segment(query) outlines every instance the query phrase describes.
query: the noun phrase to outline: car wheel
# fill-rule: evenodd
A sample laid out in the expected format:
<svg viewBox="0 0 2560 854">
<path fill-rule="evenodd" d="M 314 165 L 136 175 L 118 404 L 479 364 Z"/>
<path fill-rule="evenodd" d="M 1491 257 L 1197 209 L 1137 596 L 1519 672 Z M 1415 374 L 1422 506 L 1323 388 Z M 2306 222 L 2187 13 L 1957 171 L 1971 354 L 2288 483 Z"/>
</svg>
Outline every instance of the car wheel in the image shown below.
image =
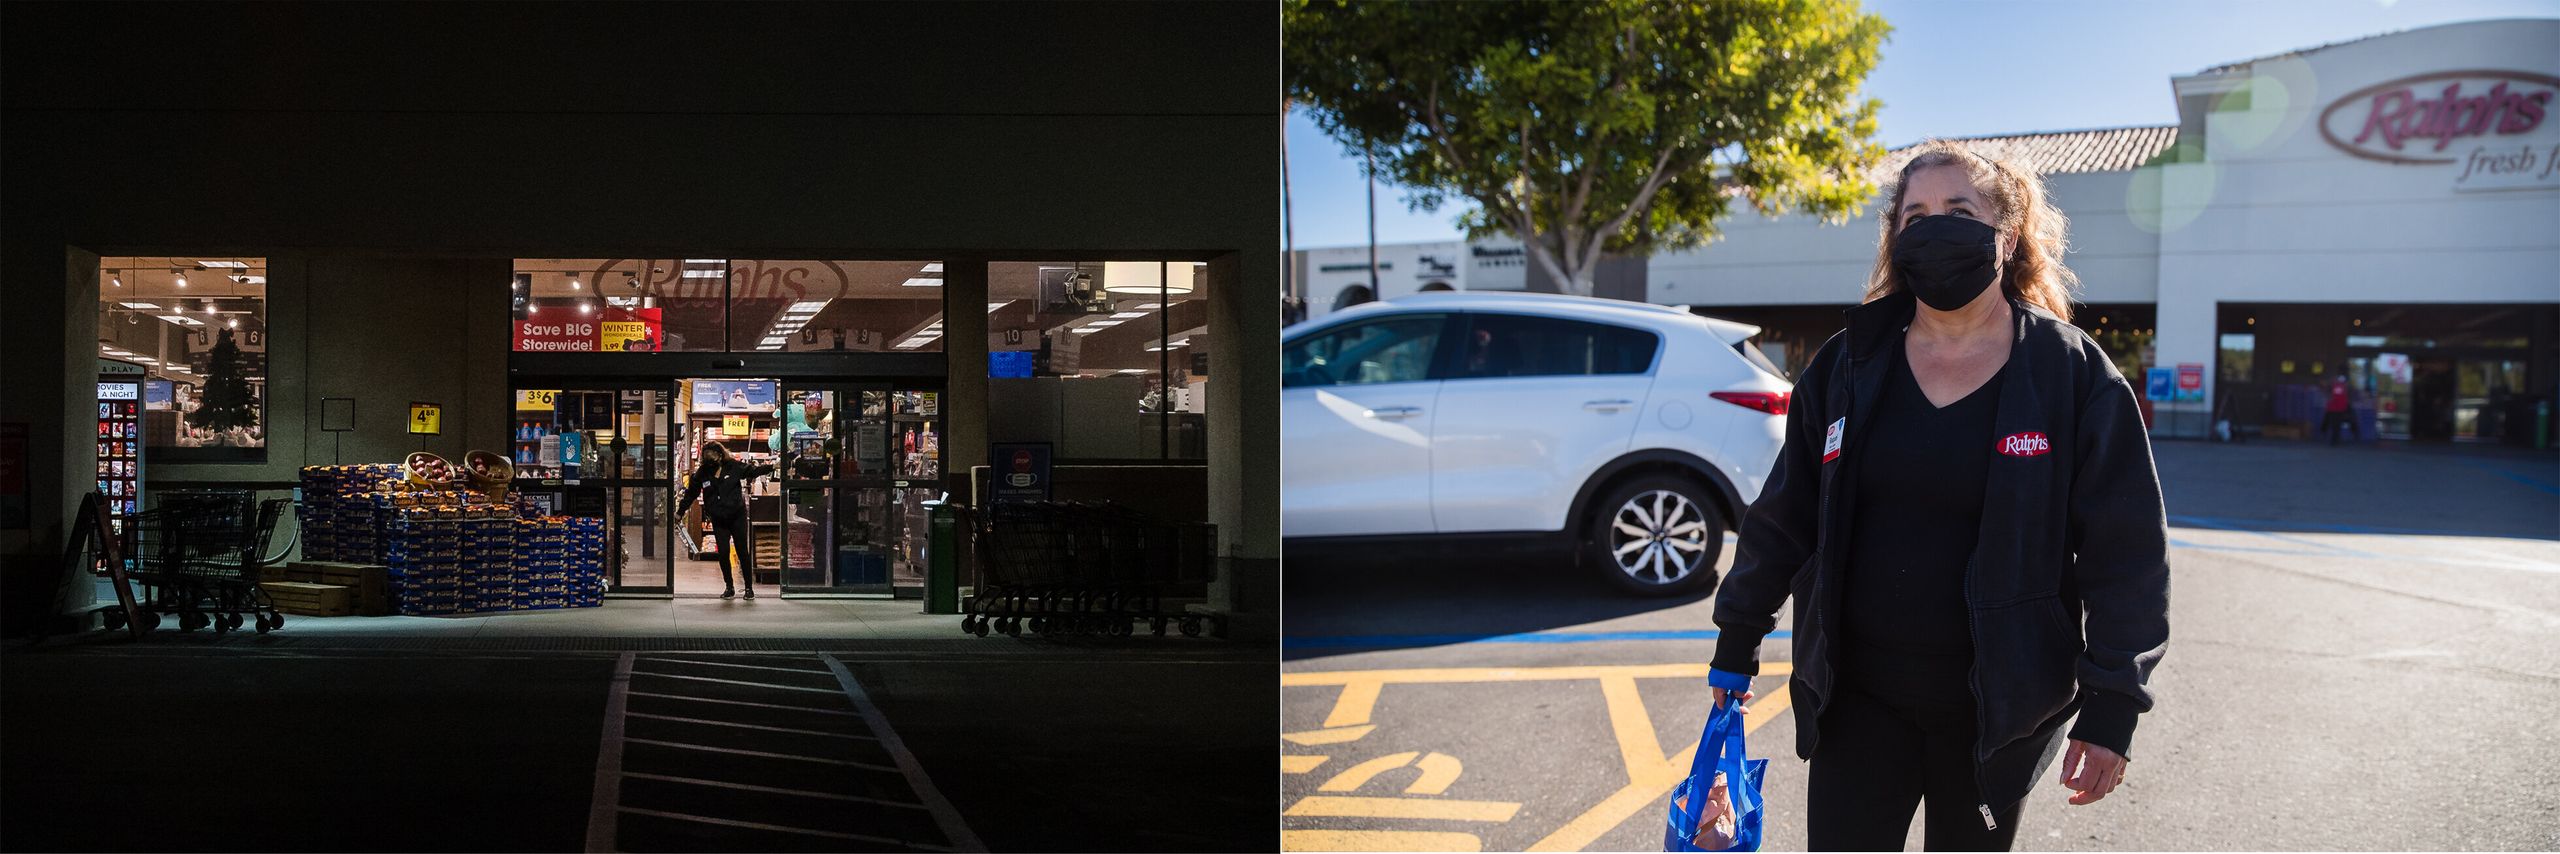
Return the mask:
<svg viewBox="0 0 2560 854">
<path fill-rule="evenodd" d="M 1724 532 L 1708 490 L 1692 480 L 1668 475 L 1646 475 L 1611 488 L 1595 506 L 1583 538 L 1582 562 L 1625 591 L 1644 596 L 1680 596 L 1711 590 L 1716 581 L 1715 566 L 1722 550 Z"/>
</svg>

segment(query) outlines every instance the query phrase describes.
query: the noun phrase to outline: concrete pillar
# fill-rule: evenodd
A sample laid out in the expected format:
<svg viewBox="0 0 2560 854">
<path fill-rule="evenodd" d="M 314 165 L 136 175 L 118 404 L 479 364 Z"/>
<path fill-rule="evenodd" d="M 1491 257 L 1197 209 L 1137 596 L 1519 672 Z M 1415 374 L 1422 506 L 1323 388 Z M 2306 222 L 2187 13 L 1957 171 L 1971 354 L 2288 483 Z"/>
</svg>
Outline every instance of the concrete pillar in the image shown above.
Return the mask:
<svg viewBox="0 0 2560 854">
<path fill-rule="evenodd" d="M 987 258 L 973 257 L 944 260 L 944 291 L 943 340 L 947 364 L 946 390 L 943 400 L 947 440 L 942 452 L 954 497 L 967 499 L 971 468 L 988 463 L 988 326 L 986 309 L 989 275 Z"/>
<path fill-rule="evenodd" d="M 1206 267 L 1209 310 L 1208 335 L 1214 349 L 1207 391 L 1208 519 L 1219 528 L 1220 575 L 1209 591 L 1209 607 L 1230 614 L 1230 635 L 1239 640 L 1274 640 L 1278 637 L 1280 608 L 1278 335 L 1281 303 L 1268 297 L 1281 287 L 1276 256 L 1232 253 L 1212 259 Z"/>
<path fill-rule="evenodd" d="M 80 496 L 93 489 L 95 445 L 88 439 L 95 424 L 97 256 L 39 234 L 19 232 L 0 246 L 0 282 L 9 297 L 0 301 L 0 423 L 24 434 L 23 499 L 26 525 L 0 525 L 0 631 L 10 637 L 28 634 L 53 615 L 90 606 L 94 586 L 76 583 L 63 571 L 61 556 Z M 7 459 L 0 465 L 19 466 L 21 459 Z"/>
</svg>

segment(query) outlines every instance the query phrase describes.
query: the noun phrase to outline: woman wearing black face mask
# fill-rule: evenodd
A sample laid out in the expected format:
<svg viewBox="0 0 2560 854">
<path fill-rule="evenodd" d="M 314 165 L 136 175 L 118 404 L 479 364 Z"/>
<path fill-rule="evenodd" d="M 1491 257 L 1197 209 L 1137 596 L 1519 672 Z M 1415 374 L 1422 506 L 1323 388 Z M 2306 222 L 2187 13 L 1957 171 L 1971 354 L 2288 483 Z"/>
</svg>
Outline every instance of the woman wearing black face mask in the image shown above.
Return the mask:
<svg viewBox="0 0 2560 854">
<path fill-rule="evenodd" d="M 1794 392 L 1785 444 L 1760 497 L 1742 522 L 1735 563 L 1718 592 L 1714 618 L 1721 631 L 1710 677 L 1716 701 L 1748 700 L 1759 648 L 1784 600 L 1795 597 L 1790 679 L 1799 755 L 1810 760 L 1808 842 L 1814 850 L 1900 850 L 1915 808 L 1923 805 L 1927 849 L 2001 850 L 2013 844 L 2023 800 L 2059 751 L 2070 804 L 2096 803 L 2123 781 L 2136 719 L 2154 703 L 2147 684 L 2167 642 L 2166 524 L 2159 487 L 2135 393 L 2099 345 L 2068 322 L 2072 276 L 2060 263 L 2066 225 L 2032 172 L 1941 142 L 1921 146 L 1889 191 L 1878 258 L 1864 302 L 1812 361 Z"/>
</svg>

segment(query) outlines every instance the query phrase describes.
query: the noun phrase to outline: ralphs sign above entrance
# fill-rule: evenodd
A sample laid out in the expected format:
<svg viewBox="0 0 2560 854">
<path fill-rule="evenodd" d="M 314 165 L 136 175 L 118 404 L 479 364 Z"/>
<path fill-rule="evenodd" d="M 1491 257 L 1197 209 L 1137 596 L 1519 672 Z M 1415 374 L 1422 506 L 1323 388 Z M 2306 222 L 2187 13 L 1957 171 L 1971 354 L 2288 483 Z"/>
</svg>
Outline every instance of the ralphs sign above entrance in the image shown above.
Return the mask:
<svg viewBox="0 0 2560 854">
<path fill-rule="evenodd" d="M 2320 132 L 2330 144 L 2357 157 L 2399 164 L 2457 164 L 2453 177 L 2455 190 L 2523 189 L 2560 186 L 2560 170 L 2553 167 L 2560 154 L 2560 137 L 2549 118 L 2560 97 L 2560 77 L 2508 70 L 2462 70 L 2431 73 L 2392 80 L 2359 89 L 2332 102 L 2320 115 Z"/>
</svg>

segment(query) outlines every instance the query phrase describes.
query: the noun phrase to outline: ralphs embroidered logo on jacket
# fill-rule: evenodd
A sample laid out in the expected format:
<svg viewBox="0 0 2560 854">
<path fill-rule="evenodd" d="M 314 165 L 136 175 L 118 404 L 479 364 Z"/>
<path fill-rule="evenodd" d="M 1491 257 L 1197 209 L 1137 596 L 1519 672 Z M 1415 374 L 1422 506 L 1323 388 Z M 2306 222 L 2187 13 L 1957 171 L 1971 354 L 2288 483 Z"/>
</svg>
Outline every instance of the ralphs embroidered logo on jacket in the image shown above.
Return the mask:
<svg viewBox="0 0 2560 854">
<path fill-rule="evenodd" d="M 2041 455 L 2050 452 L 2050 444 L 2045 434 L 2038 432 L 2022 432 L 2003 437 L 1998 443 L 1997 450 L 2004 455 L 2023 457 Z"/>
</svg>

